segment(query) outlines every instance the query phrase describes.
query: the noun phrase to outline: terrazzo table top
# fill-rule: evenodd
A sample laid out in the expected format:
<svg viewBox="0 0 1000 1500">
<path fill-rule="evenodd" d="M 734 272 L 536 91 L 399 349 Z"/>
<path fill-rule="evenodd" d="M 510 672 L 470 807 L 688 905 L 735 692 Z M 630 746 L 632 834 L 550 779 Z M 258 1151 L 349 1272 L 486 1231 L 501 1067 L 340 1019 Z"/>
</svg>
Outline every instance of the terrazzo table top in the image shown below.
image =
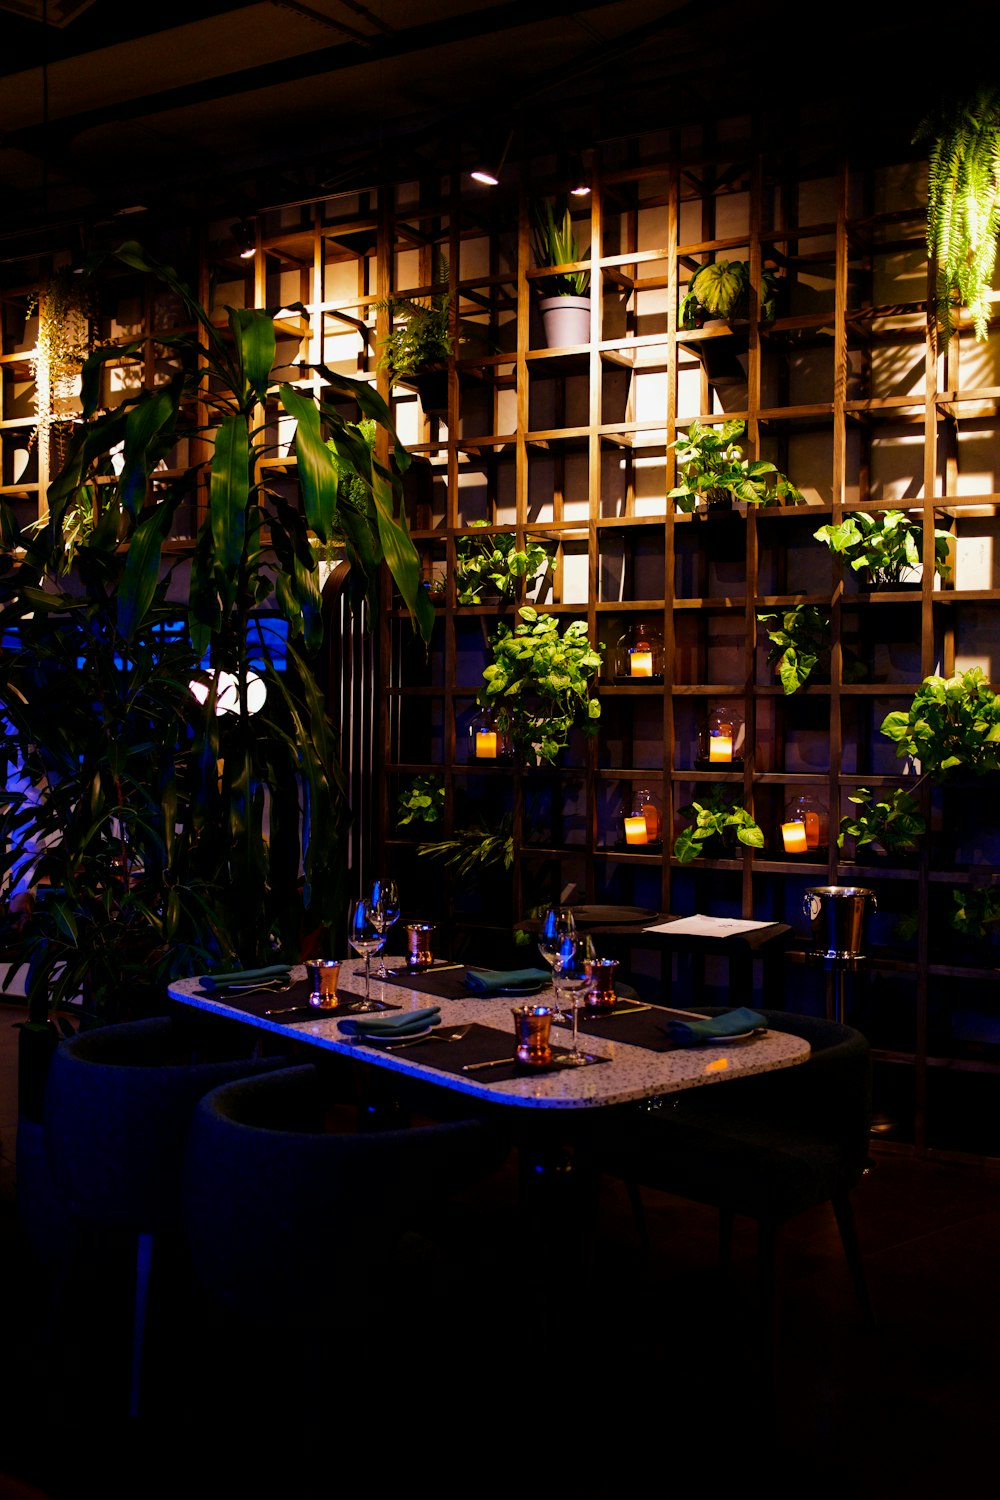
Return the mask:
<svg viewBox="0 0 1000 1500">
<path fill-rule="evenodd" d="M 201 995 L 197 978 L 173 983 L 168 992 L 172 1000 L 281 1035 L 492 1102 L 532 1109 L 569 1110 L 610 1106 L 793 1066 L 807 1060 L 810 1044 L 795 1035 L 772 1031 L 745 1041 L 722 1042 L 661 1052 L 602 1036 L 588 1035 L 581 1040 L 588 1052 L 609 1058 L 608 1063 L 491 1081 L 490 1070 L 455 1075 L 425 1064 L 432 1046 L 410 1046 L 391 1051 L 340 1032 L 335 1014 L 292 1024 L 251 1015 L 225 999 Z M 434 1003 L 440 1005 L 441 1031 L 471 1022 L 489 1026 L 508 1035 L 513 1053 L 514 1037 L 510 998 L 471 997 L 451 1000 L 408 989 L 405 985 L 382 983 L 372 977 L 372 997 L 412 1011 Z M 342 962 L 338 991 L 339 995 L 364 995 L 364 960 L 353 959 Z M 552 1043 L 569 1048 L 572 1042 L 570 1028 L 552 1026 Z M 532 997 L 530 1003 L 551 1003 L 551 987 Z M 292 968 L 292 980 L 306 979 L 304 965 Z M 283 1003 L 277 994 L 275 1008 Z"/>
</svg>

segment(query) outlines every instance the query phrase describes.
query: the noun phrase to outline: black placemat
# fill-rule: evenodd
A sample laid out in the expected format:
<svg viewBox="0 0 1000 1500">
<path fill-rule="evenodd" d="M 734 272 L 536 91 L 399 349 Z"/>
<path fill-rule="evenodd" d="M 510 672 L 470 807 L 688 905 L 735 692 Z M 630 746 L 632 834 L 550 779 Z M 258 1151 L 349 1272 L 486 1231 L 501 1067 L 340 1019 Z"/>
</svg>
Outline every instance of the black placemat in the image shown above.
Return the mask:
<svg viewBox="0 0 1000 1500">
<path fill-rule="evenodd" d="M 611 1040 L 641 1047 L 657 1052 L 675 1050 L 676 1044 L 670 1041 L 663 1028 L 667 1018 L 665 1012 L 656 1008 L 640 1010 L 626 1002 L 605 1013 L 591 1013 L 581 1010 L 578 1019 L 578 1031 L 582 1034 L 605 1037 Z"/>
<path fill-rule="evenodd" d="M 553 1046 L 554 1062 L 546 1068 L 529 1068 L 517 1063 L 513 1056 L 515 1041 L 513 1030 L 502 1030 L 475 1023 L 461 1039 L 450 1042 L 430 1036 L 411 1042 L 405 1046 L 405 1055 L 422 1066 L 468 1078 L 497 1082 L 558 1071 L 563 1065 L 557 1060 L 567 1055 L 571 1049 L 561 1046 Z M 470 1063 L 500 1060 L 497 1066 L 464 1073 L 464 1067 Z M 404 1050 L 404 1038 L 395 1045 L 376 1045 L 376 1050 L 388 1053 Z M 356 1036 L 350 1039 L 358 1043 L 370 1043 L 372 1039 Z M 594 1058 L 595 1063 L 611 1061 L 606 1058 Z"/>
<path fill-rule="evenodd" d="M 446 999 L 492 999 L 512 1001 L 530 1000 L 550 987 L 548 983 L 542 984 L 539 989 L 527 989 L 517 994 L 485 993 L 473 990 L 468 983 L 468 970 L 464 965 L 454 969 L 447 969 L 435 974 L 434 970 L 421 973 L 390 975 L 378 982 L 398 985 Z"/>
<path fill-rule="evenodd" d="M 367 1011 L 362 997 L 342 998 L 335 1009 L 328 1010 L 308 1005 L 312 986 L 308 979 L 295 981 L 288 989 L 225 993 L 216 991 L 198 990 L 201 996 L 258 1018 L 264 1018 L 267 1010 L 302 1010 L 303 1014 L 285 1018 L 278 1016 L 272 1019 L 291 1021 L 345 1016 Z M 373 1006 L 380 1010 L 400 1010 L 402 1006 L 373 998 Z"/>
</svg>

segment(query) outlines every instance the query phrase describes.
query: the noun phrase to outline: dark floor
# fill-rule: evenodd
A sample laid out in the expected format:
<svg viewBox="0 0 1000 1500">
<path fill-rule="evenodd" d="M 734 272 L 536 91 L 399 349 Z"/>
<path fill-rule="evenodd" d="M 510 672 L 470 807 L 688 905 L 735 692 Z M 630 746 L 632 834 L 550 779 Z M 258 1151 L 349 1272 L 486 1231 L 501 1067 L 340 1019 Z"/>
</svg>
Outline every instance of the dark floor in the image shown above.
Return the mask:
<svg viewBox="0 0 1000 1500">
<path fill-rule="evenodd" d="M 292 1360 L 250 1338 L 233 1361 L 233 1336 L 180 1283 L 167 1320 L 150 1330 L 154 1359 L 149 1416 L 139 1425 L 124 1421 L 129 1268 L 115 1247 L 103 1247 L 77 1281 L 52 1346 L 46 1336 L 50 1274 L 24 1243 L 18 1218 L 15 1181 L 16 1005 L 0 1011 L 0 1264 L 5 1284 L 0 1381 L 0 1500 L 15 1496 L 15 1478 L 53 1500 L 92 1496 L 307 1496 L 331 1493 L 346 1480 L 384 1491 L 397 1471 L 451 1492 L 572 1481 L 583 1491 L 692 1482 L 719 1494 L 766 1483 L 769 1493 L 869 1497 L 995 1494 L 1000 1314 L 1000 1168 L 921 1162 L 874 1144 L 874 1169 L 855 1192 L 859 1232 L 880 1326 L 874 1334 L 862 1328 L 831 1215 L 819 1209 L 786 1228 L 783 1314 L 776 1394 L 766 1401 L 756 1358 L 753 1230 L 738 1221 L 731 1283 L 723 1287 L 717 1268 L 713 1212 L 653 1193 L 646 1196 L 654 1253 L 645 1264 L 625 1193 L 610 1180 L 602 1187 L 596 1253 L 582 1285 L 567 1289 L 568 1264 L 538 1262 L 519 1237 L 514 1166 L 465 1199 L 439 1254 L 421 1248 L 407 1278 L 374 1265 L 357 1267 L 357 1294 L 345 1300 L 345 1334 L 330 1344 L 318 1398 Z M 297 1278 L 288 1267 L 289 1295 L 305 1299 L 324 1276 L 324 1250 L 317 1246 L 316 1265 Z"/>
</svg>

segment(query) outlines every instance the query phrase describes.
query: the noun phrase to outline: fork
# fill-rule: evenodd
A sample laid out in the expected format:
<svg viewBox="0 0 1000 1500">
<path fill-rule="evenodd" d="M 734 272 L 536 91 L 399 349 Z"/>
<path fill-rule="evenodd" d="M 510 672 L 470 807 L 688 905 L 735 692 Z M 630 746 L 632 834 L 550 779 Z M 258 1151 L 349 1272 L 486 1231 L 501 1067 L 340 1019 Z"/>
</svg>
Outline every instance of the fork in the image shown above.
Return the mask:
<svg viewBox="0 0 1000 1500">
<path fill-rule="evenodd" d="M 386 1044 L 386 1050 L 396 1050 L 426 1041 L 451 1042 L 459 1040 L 466 1035 L 471 1028 L 471 1023 L 443 1032 L 433 1031 L 428 1035 L 408 1039 L 404 1038 L 394 1043 Z"/>
</svg>

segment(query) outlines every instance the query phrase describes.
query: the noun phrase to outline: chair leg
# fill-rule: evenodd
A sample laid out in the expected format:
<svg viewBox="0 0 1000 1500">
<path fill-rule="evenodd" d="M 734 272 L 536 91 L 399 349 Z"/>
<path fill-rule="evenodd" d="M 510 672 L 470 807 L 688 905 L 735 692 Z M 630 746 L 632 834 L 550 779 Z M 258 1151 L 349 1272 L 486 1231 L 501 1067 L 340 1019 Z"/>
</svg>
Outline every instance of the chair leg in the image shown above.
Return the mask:
<svg viewBox="0 0 1000 1500">
<path fill-rule="evenodd" d="M 857 1236 L 852 1204 L 845 1193 L 832 1199 L 835 1214 L 850 1273 L 865 1325 L 873 1330 L 877 1325 Z"/>
<path fill-rule="evenodd" d="M 139 1417 L 144 1357 L 145 1336 L 148 1312 L 153 1253 L 153 1234 L 146 1232 L 139 1235 L 137 1244 L 136 1275 L 129 1416 L 134 1419 Z"/>
</svg>

